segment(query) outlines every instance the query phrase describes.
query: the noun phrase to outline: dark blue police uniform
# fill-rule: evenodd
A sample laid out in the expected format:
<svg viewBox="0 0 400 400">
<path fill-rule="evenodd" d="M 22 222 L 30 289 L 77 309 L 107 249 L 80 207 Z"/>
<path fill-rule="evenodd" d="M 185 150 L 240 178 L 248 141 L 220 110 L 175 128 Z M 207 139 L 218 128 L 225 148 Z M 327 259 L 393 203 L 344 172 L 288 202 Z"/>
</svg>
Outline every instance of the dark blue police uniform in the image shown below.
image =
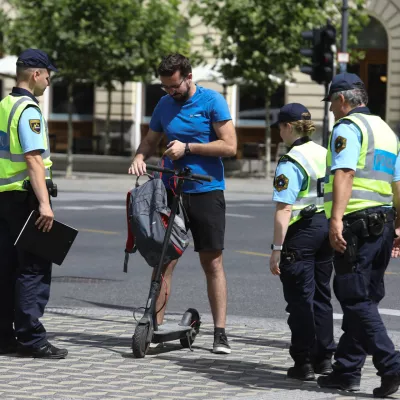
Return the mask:
<svg viewBox="0 0 400 400">
<path fill-rule="evenodd" d="M 329 242 L 329 231 L 328 222 L 322 208 L 312 216 L 293 221 L 288 228 L 283 244 L 280 266 L 280 277 L 287 306 L 286 310 L 289 314 L 288 323 L 292 334 L 291 339 L 290 354 L 296 365 L 288 370 L 288 377 L 304 380 L 314 379 L 314 373 L 327 373 L 331 371 L 331 359 L 336 347 L 333 335 L 333 311 L 331 303 L 331 292 L 330 283 L 333 267 L 332 263 L 333 251 Z M 306 190 L 309 184 L 309 177 L 301 165 L 290 157 L 290 150 L 311 144 L 308 136 L 297 139 L 289 150 L 288 155 L 281 158 L 276 170 L 274 188 L 273 200 L 285 204 L 295 204 L 300 192 Z M 309 113 L 305 107 L 296 103 L 285 105 L 280 111 L 278 122 L 288 122 L 301 120 L 303 115 Z M 325 149 L 313 143 L 312 151 L 324 151 L 321 175 L 325 169 Z M 322 187 L 320 189 L 320 199 L 322 199 Z M 304 204 L 298 208 L 305 208 Z"/>
<path fill-rule="evenodd" d="M 39 320 L 42 316 L 49 299 L 52 267 L 51 262 L 28 252 L 16 249 L 14 243 L 32 210 L 38 209 L 39 204 L 33 190 L 6 190 L 0 192 L 0 252 L 1 256 L 0 277 L 0 354 L 8 354 L 16 351 L 21 355 L 45 358 L 64 358 L 68 352 L 64 349 L 57 349 L 48 342 L 45 328 Z M 17 61 L 18 66 L 47 69 L 57 71 L 50 61 L 46 53 L 36 49 L 28 49 L 21 54 Z M 38 101 L 30 91 L 18 87 L 14 87 L 10 96 L 21 96 L 28 97 L 38 105 Z M 41 132 L 31 132 L 35 135 Z"/>
<path fill-rule="evenodd" d="M 339 341 L 333 366 L 333 372 L 328 376 L 318 378 L 318 384 L 322 387 L 337 388 L 350 391 L 359 390 L 362 369 L 367 355 L 371 354 L 374 365 L 382 379 L 382 387 L 374 389 L 374 397 L 384 397 L 397 391 L 400 383 L 400 357 L 388 335 L 378 310 L 378 305 L 384 296 L 384 274 L 389 263 L 393 244 L 395 211 L 390 207 L 390 199 L 387 206 L 368 207 L 358 211 L 347 213 L 343 218 L 344 227 L 343 236 L 347 243 L 347 248 L 344 255 L 335 251 L 334 263 L 335 271 L 334 290 L 343 310 L 342 335 Z M 331 142 L 332 160 L 331 171 L 347 168 L 356 172 L 363 138 L 360 128 L 353 121 L 344 119 L 334 126 Z M 333 93 L 352 89 L 365 90 L 362 82 L 357 75 L 344 73 L 338 75 L 333 79 L 328 97 L 323 100 L 329 100 Z M 373 156 L 376 152 L 374 148 L 373 132 L 368 121 L 370 114 L 368 107 L 362 106 L 353 109 L 347 114 L 364 122 L 369 136 L 367 153 Z M 386 164 L 384 170 L 369 161 L 364 163 L 371 171 L 363 173 L 367 177 L 377 171 L 393 174 Z M 355 189 L 356 180 L 354 180 L 352 198 L 368 199 L 374 195 L 373 191 L 366 192 Z M 387 133 L 385 123 L 381 121 L 383 127 L 380 132 Z M 391 153 L 385 152 L 386 157 L 396 158 Z M 355 177 L 362 176 L 361 173 L 355 173 Z"/>
</svg>

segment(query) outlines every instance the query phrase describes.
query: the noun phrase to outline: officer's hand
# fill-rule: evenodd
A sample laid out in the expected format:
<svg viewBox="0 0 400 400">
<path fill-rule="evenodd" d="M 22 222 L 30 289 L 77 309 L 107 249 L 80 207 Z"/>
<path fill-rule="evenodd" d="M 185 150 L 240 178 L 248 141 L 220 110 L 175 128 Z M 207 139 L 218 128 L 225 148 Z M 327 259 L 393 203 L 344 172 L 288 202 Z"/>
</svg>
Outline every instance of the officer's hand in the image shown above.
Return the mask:
<svg viewBox="0 0 400 400">
<path fill-rule="evenodd" d="M 272 274 L 275 275 L 280 275 L 280 270 L 279 266 L 281 257 L 281 251 L 275 250 L 274 250 L 271 255 L 270 262 L 270 269 Z"/>
<path fill-rule="evenodd" d="M 139 176 L 140 176 L 146 173 L 146 163 L 141 158 L 137 158 L 135 157 L 128 171 L 129 174 L 133 174 Z"/>
<path fill-rule="evenodd" d="M 181 142 L 177 140 L 174 140 L 169 143 L 168 142 L 168 147 L 166 151 L 164 152 L 164 156 L 166 156 L 172 160 L 177 160 L 183 157 L 185 153 L 185 150 L 186 144 Z"/>
<path fill-rule="evenodd" d="M 400 228 L 396 228 L 395 232 L 398 237 L 395 238 L 393 242 L 392 254 L 390 255 L 394 258 L 396 258 L 400 257 Z"/>
<path fill-rule="evenodd" d="M 332 219 L 330 220 L 330 224 L 329 237 L 330 243 L 333 249 L 338 252 L 343 253 L 345 252 L 347 244 L 343 237 L 343 221 L 341 220 Z"/>
<path fill-rule="evenodd" d="M 50 206 L 50 204 L 40 204 L 39 207 L 39 212 L 40 216 L 38 218 L 35 223 L 39 230 L 43 230 L 43 232 L 47 232 L 51 230 L 53 223 L 54 218 L 54 214 Z"/>
</svg>

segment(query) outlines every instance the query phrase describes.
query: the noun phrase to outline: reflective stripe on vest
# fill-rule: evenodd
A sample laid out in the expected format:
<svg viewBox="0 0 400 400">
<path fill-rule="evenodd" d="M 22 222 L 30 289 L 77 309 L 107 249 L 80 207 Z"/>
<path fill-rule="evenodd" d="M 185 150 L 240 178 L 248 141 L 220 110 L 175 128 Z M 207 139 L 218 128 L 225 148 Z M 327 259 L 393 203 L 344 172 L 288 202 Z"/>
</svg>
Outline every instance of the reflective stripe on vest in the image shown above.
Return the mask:
<svg viewBox="0 0 400 400">
<path fill-rule="evenodd" d="M 27 166 L 18 135 L 18 126 L 20 117 L 22 113 L 27 107 L 32 106 L 40 111 L 39 107 L 30 97 L 26 96 L 19 97 L 9 95 L 0 102 L 0 131 L 1 135 L 0 158 L 0 192 L 14 190 L 23 190 L 22 185 L 24 180 L 29 178 Z M 49 138 L 47 124 L 43 116 L 41 116 L 43 125 L 42 129 L 43 145 L 44 151 L 41 155 L 45 168 L 45 174 L 46 178 L 51 178 L 50 168 L 52 164 L 50 159 Z"/>
<path fill-rule="evenodd" d="M 323 211 L 323 197 L 318 197 L 318 180 L 323 178 L 325 174 L 326 153 L 326 149 L 311 141 L 294 147 L 285 155 L 299 164 L 307 174 L 308 181 L 306 189 L 302 191 L 300 191 L 295 202 L 292 207 L 291 218 L 289 224 L 290 225 L 301 219 L 300 213 L 306 206 L 314 204 L 317 206 L 317 213 Z"/>
<path fill-rule="evenodd" d="M 381 205 L 390 205 L 392 201 L 392 197 L 391 183 L 393 179 L 394 166 L 398 151 L 398 139 L 391 129 L 380 117 L 356 113 L 344 118 L 353 122 L 360 129 L 362 136 L 362 141 L 360 157 L 357 163 L 357 167 L 353 181 L 353 188 L 351 197 L 345 211 L 345 215 L 359 210 Z M 331 137 L 329 141 L 325 184 L 324 205 L 327 218 L 331 218 L 331 213 L 333 196 L 332 192 L 334 175 L 331 172 L 331 162 L 332 158 L 331 145 Z M 337 125 L 341 120 L 334 124 Z"/>
<path fill-rule="evenodd" d="M 9 178 L 0 178 L 0 186 L 4 186 L 10 184 L 20 181 L 22 181 L 29 177 L 28 172 L 29 171 L 25 170 Z M 50 179 L 51 176 L 50 171 L 49 169 L 45 169 L 45 174 L 46 178 Z"/>
</svg>

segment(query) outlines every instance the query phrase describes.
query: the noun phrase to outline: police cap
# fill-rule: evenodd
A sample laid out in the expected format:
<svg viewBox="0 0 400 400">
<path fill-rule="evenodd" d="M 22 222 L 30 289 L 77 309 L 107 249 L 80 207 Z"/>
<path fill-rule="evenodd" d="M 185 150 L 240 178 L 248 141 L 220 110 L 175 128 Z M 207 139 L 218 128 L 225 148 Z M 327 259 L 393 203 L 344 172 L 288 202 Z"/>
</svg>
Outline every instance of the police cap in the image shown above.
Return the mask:
<svg viewBox="0 0 400 400">
<path fill-rule="evenodd" d="M 37 49 L 27 49 L 20 54 L 16 62 L 17 66 L 23 66 L 35 68 L 45 68 L 55 72 L 59 72 L 56 68 L 52 63 L 48 55 L 44 51 Z"/>
<path fill-rule="evenodd" d="M 334 76 L 331 83 L 328 95 L 322 101 L 330 101 L 332 94 L 337 92 L 350 90 L 353 89 L 365 89 L 364 84 L 358 75 L 351 73 L 344 72 Z"/>
<path fill-rule="evenodd" d="M 278 119 L 275 123 L 270 126 L 273 127 L 277 127 L 281 123 L 287 123 L 302 120 L 311 120 L 311 115 L 308 109 L 303 105 L 299 103 L 289 103 L 281 108 L 278 115 Z"/>
</svg>

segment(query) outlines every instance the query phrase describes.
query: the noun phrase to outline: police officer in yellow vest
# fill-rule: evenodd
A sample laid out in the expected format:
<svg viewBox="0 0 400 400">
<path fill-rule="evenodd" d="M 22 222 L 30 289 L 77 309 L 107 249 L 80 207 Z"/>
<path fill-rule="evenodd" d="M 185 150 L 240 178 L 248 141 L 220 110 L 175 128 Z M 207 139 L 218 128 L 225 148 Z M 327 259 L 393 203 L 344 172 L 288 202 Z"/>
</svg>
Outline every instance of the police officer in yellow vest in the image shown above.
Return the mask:
<svg viewBox="0 0 400 400">
<path fill-rule="evenodd" d="M 50 204 L 49 193 L 55 194 L 51 178 L 51 164 L 47 124 L 39 108 L 37 97 L 42 95 L 50 82 L 50 71 L 57 71 L 45 52 L 35 49 L 28 49 L 21 54 L 17 61 L 17 83 L 12 92 L 0 102 L 0 253 L 1 257 L 0 272 L 0 354 L 18 353 L 25 356 L 45 358 L 65 358 L 68 350 L 56 348 L 47 341 L 46 331 L 40 321 L 49 298 L 51 275 L 51 263 L 30 253 L 18 250 L 14 247 L 14 243 L 30 212 L 35 208 L 40 215 L 37 221 L 37 228 L 46 232 L 51 229 L 54 217 Z"/>
<path fill-rule="evenodd" d="M 290 103 L 281 108 L 278 117 L 278 122 L 282 139 L 286 145 L 290 147 L 288 153 L 279 160 L 275 175 L 273 200 L 277 202 L 274 227 L 274 240 L 271 248 L 270 269 L 272 274 L 280 276 L 289 315 L 288 322 L 292 335 L 290 354 L 296 364 L 287 371 L 288 377 L 303 380 L 313 380 L 316 374 L 327 374 L 332 371 L 331 360 L 335 347 L 333 332 L 333 315 L 330 284 L 333 252 L 329 244 L 328 225 L 323 206 L 323 186 L 326 164 L 326 149 L 312 141 L 309 136 L 316 130 L 307 107 L 297 103 Z"/>
<path fill-rule="evenodd" d="M 356 74 L 342 73 L 334 77 L 326 101 L 331 101 L 331 108 L 336 120 L 328 147 L 324 200 L 325 212 L 330 222 L 330 242 L 335 251 L 334 260 L 335 277 L 334 282 L 334 290 L 343 310 L 342 334 L 336 351 L 333 372 L 329 375 L 318 379 L 319 386 L 352 391 L 359 390 L 362 369 L 367 354 L 371 354 L 376 368 L 381 379 L 381 386 L 373 391 L 375 397 L 385 397 L 397 391 L 400 383 L 400 357 L 387 333 L 378 310 L 378 305 L 384 296 L 384 274 L 390 259 L 393 244 L 395 211 L 392 207 L 392 184 L 398 152 L 398 141 L 396 135 L 380 117 L 371 114 L 367 107 L 368 97 L 363 83 Z"/>
</svg>

